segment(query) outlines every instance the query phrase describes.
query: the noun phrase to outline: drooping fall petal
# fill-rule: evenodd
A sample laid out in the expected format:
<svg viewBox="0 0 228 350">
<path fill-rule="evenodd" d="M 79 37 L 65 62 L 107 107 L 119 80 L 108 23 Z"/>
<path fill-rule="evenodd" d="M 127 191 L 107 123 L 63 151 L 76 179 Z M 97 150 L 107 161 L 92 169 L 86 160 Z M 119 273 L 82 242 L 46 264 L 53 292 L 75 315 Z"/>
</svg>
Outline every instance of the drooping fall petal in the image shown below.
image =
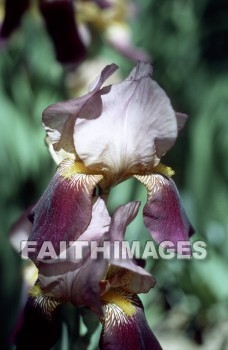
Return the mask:
<svg viewBox="0 0 228 350">
<path fill-rule="evenodd" d="M 14 0 L 6 0 L 5 3 L 5 15 L 2 26 L 0 30 L 0 38 L 7 38 L 11 35 L 13 31 L 19 27 L 22 18 L 24 14 L 28 8 L 30 3 L 30 0 L 19 0 L 15 2 Z"/>
<path fill-rule="evenodd" d="M 100 291 L 99 282 L 104 276 L 108 267 L 108 262 L 103 257 L 98 255 L 96 259 L 91 259 L 90 250 L 90 246 L 89 245 L 91 241 L 99 241 L 107 230 L 109 229 L 110 217 L 106 208 L 104 201 L 98 198 L 96 202 L 94 203 L 92 211 L 92 218 L 88 227 L 84 233 L 66 251 L 66 258 L 53 260 L 35 261 L 39 269 L 39 282 L 43 292 L 47 295 L 64 300 L 69 301 L 78 306 L 86 305 L 101 315 L 101 308 L 99 300 Z M 79 255 L 78 247 L 83 246 L 84 244 L 84 248 Z"/>
<path fill-rule="evenodd" d="M 46 0 L 40 0 L 40 10 L 44 18 L 47 30 L 52 40 L 55 47 L 57 59 L 62 63 L 69 64 L 79 64 L 86 56 L 86 49 L 80 37 L 77 27 L 75 19 L 75 11 L 74 6 L 72 0 L 54 0 L 50 1 Z"/>
<path fill-rule="evenodd" d="M 70 161 L 67 161 L 61 164 L 46 190 L 38 202 L 33 209 L 30 215 L 33 223 L 32 230 L 29 240 L 37 242 L 37 250 L 38 252 L 44 241 L 50 241 L 58 254 L 59 250 L 59 241 L 68 241 L 77 239 L 85 230 L 89 224 L 92 214 L 92 206 L 91 199 L 93 190 L 97 183 L 102 179 L 102 175 L 88 175 L 75 173 L 73 170 L 74 163 Z"/>
<path fill-rule="evenodd" d="M 132 71 L 126 80 L 120 83 L 112 85 L 102 89 L 109 92 L 101 95 L 102 101 L 102 113 L 97 118 L 80 115 L 75 124 L 74 137 L 74 142 L 76 151 L 87 167 L 109 174 L 111 172 L 115 183 L 115 176 L 137 173 L 141 170 L 150 169 L 158 163 L 159 159 L 174 143 L 177 136 L 177 122 L 175 113 L 166 94 L 162 89 L 155 81 L 151 79 L 152 69 L 151 64 L 140 62 Z"/>
<path fill-rule="evenodd" d="M 177 250 L 178 241 L 188 241 L 189 237 L 194 231 L 188 219 L 184 209 L 181 203 L 181 200 L 176 187 L 172 179 L 163 176 L 159 174 L 152 174 L 150 175 L 136 175 L 135 177 L 143 183 L 147 187 L 148 193 L 148 200 L 143 210 L 144 222 L 152 237 L 156 242 L 160 243 L 164 241 L 171 241 Z"/>
<path fill-rule="evenodd" d="M 103 326 L 99 344 L 101 350 L 130 350 L 134 349 L 141 350 L 162 350 L 161 346 L 149 327 L 146 320 L 140 300 L 136 295 L 125 295 L 113 290 L 104 296 L 103 304 L 104 314 L 102 321 Z"/>
<path fill-rule="evenodd" d="M 61 332 L 61 320 L 58 316 L 55 309 L 58 304 L 56 301 L 52 301 L 51 298 L 38 302 L 36 298 L 29 297 L 25 307 L 23 318 L 23 322 L 21 327 L 16 336 L 16 350 L 31 350 L 29 349 L 37 350 L 48 350 L 54 346 L 60 338 Z M 51 319 L 47 317 L 44 311 L 47 308 L 52 309 L 52 315 Z M 52 302 L 52 306 L 50 305 Z"/>
</svg>

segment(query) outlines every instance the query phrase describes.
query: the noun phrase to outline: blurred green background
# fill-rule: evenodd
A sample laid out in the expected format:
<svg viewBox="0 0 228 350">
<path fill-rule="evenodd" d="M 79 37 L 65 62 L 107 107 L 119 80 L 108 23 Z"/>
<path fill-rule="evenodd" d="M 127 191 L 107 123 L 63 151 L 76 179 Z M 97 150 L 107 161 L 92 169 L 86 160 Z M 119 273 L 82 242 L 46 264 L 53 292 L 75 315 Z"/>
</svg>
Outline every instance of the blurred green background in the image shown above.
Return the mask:
<svg viewBox="0 0 228 350">
<path fill-rule="evenodd" d="M 228 3 L 224 0 L 162 0 L 134 1 L 136 8 L 135 17 L 125 19 L 131 31 L 134 44 L 148 53 L 154 66 L 154 77 L 165 90 L 170 98 L 175 110 L 186 113 L 191 117 L 175 144 L 162 161 L 176 170 L 174 179 L 179 189 L 188 215 L 196 230 L 193 241 L 199 239 L 206 242 L 208 255 L 204 261 L 190 260 L 148 261 L 147 266 L 157 280 L 156 288 L 143 297 L 147 319 L 165 350 L 193 349 L 218 350 L 228 349 L 228 168 L 228 69 Z M 45 145 L 45 134 L 41 122 L 42 111 L 50 104 L 80 94 L 97 75 L 97 67 L 114 62 L 118 64 L 124 78 L 135 64 L 109 46 L 100 32 L 89 26 L 92 40 L 88 50 L 88 58 L 74 70 L 57 62 L 53 46 L 42 21 L 33 11 L 28 11 L 23 18 L 20 28 L 14 33 L 5 45 L 1 45 L 0 58 L 0 216 L 1 223 L 0 241 L 0 307 L 4 315 L 0 325 L 2 334 L 9 334 L 15 322 L 21 285 L 21 263 L 7 240 L 9 228 L 22 212 L 39 198 L 54 173 L 55 166 Z M 137 199 L 145 203 L 146 195 L 144 188 L 133 179 L 113 189 L 109 205 L 111 211 L 121 203 Z M 127 235 L 130 241 L 140 237 L 142 243 L 150 238 L 139 216 L 129 228 Z M 59 349 L 73 349 L 75 345 L 69 341 L 65 324 Z M 97 350 L 98 332 L 93 335 L 88 349 Z M 89 65 L 91 74 L 88 81 L 82 77 Z M 86 342 L 81 339 L 79 349 L 86 349 Z M 83 334 L 85 327 L 81 325 L 79 331 Z"/>
</svg>

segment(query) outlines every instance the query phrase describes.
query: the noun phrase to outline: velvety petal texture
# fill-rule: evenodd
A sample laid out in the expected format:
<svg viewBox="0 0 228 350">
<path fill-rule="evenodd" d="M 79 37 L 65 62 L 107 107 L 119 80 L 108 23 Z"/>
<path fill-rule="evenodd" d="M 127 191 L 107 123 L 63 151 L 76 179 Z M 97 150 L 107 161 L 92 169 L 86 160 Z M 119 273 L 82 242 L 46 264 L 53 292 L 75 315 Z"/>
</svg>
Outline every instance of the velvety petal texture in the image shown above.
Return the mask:
<svg viewBox="0 0 228 350">
<path fill-rule="evenodd" d="M 172 242 L 177 250 L 178 241 L 188 241 L 189 237 L 194 231 L 187 217 L 176 187 L 172 179 L 159 174 L 153 174 L 149 175 L 142 175 L 134 176 L 138 179 L 147 187 L 148 193 L 148 200 L 143 211 L 144 221 L 145 225 L 151 234 L 152 238 L 159 243 L 167 240 Z"/>
<path fill-rule="evenodd" d="M 112 294 L 106 296 L 106 300 L 103 307 L 104 311 L 104 316 L 102 320 L 103 326 L 99 344 L 101 350 L 149 350 L 162 350 L 161 346 L 149 327 L 146 320 L 141 303 L 137 296 L 129 296 L 119 293 L 116 291 L 112 291 Z"/>
<path fill-rule="evenodd" d="M 87 167 L 97 170 L 101 170 L 105 174 L 112 173 L 113 182 L 120 180 L 128 174 L 139 173 L 140 171 L 150 169 L 158 163 L 160 157 L 173 145 L 177 136 L 177 121 L 175 113 L 166 94 L 158 84 L 151 78 L 152 72 L 152 66 L 148 63 L 139 62 L 124 82 L 103 88 L 106 93 L 101 93 L 102 105 L 102 112 L 98 118 L 81 116 L 76 120 L 74 132 L 74 143 L 76 151 Z"/>
<path fill-rule="evenodd" d="M 59 252 L 59 241 L 68 241 L 77 239 L 85 230 L 89 224 L 92 216 L 92 205 L 91 200 L 93 190 L 98 182 L 103 178 L 99 175 L 93 175 L 79 174 L 74 171 L 74 162 L 69 160 L 61 164 L 46 190 L 38 202 L 32 210 L 30 215 L 33 225 L 31 234 L 28 240 L 37 242 L 37 250 L 38 252 L 44 241 L 51 241 L 56 251 Z M 37 255 L 33 253 L 33 257 Z"/>
<path fill-rule="evenodd" d="M 61 334 L 62 324 L 60 317 L 54 312 L 52 314 L 52 319 L 47 318 L 45 313 L 43 312 L 43 308 L 38 304 L 36 299 L 29 297 L 24 310 L 23 321 L 22 325 L 19 331 L 16 336 L 16 342 L 15 340 L 17 350 L 31 350 L 29 349 L 38 350 L 50 350 L 56 343 L 59 339 Z"/>
</svg>

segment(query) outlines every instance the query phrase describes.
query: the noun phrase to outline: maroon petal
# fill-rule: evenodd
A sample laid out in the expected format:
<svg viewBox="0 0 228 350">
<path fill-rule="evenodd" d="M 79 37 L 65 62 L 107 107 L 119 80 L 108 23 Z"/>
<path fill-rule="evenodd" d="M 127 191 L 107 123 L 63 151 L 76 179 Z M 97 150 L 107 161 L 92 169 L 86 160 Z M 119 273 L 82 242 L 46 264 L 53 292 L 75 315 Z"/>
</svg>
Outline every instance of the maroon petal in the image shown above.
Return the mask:
<svg viewBox="0 0 228 350">
<path fill-rule="evenodd" d="M 40 9 L 45 21 L 48 32 L 52 40 L 55 47 L 57 59 L 62 63 L 70 64 L 75 63 L 79 63 L 86 58 L 86 49 L 81 39 L 76 25 L 75 18 L 75 11 L 72 0 L 54 0 L 50 1 L 46 0 L 40 0 Z"/>
<path fill-rule="evenodd" d="M 106 300 L 103 307 L 104 311 L 104 317 L 102 321 L 103 326 L 99 344 L 101 350 L 130 350 L 134 349 L 141 350 L 162 350 L 161 346 L 149 327 L 144 314 L 141 303 L 137 296 L 133 296 L 129 297 L 123 296 L 119 293 L 119 295 L 115 295 L 111 291 L 112 295 L 106 295 L 107 302 Z"/>
<path fill-rule="evenodd" d="M 36 298 L 29 297 L 26 304 L 22 321 L 22 324 L 15 338 L 16 348 L 18 349 L 31 349 L 35 350 L 37 349 L 48 350 L 52 348 L 56 344 L 60 337 L 62 325 L 54 306 L 56 302 L 52 300 L 48 300 L 45 296 L 41 296 Z M 53 306 L 52 319 L 48 318 L 45 311 L 52 309 Z"/>
<path fill-rule="evenodd" d="M 188 241 L 189 237 L 194 231 L 188 219 L 184 209 L 181 203 L 181 200 L 174 182 L 169 178 L 167 178 L 159 174 L 153 174 L 144 176 L 138 175 L 134 176 L 143 183 L 147 187 L 148 193 L 148 201 L 143 210 L 144 222 L 151 235 L 156 242 L 160 243 L 164 241 L 171 241 L 174 245 L 175 249 L 178 251 L 177 247 L 179 241 Z"/>
<path fill-rule="evenodd" d="M 102 310 L 100 302 L 100 282 L 104 277 L 108 268 L 108 261 L 104 259 L 102 255 L 98 255 L 96 260 L 91 258 L 89 245 L 90 241 L 98 241 L 103 237 L 104 233 L 109 229 L 110 217 L 106 208 L 104 201 L 99 198 L 98 199 L 93 206 L 91 222 L 86 230 L 75 243 L 77 244 L 83 241 L 88 243 L 88 249 L 83 249 L 82 257 L 81 260 L 75 251 L 73 246 L 70 246 L 66 251 L 67 259 L 57 259 L 38 262 L 39 272 L 39 280 L 42 290 L 45 294 L 58 299 L 69 301 L 78 306 L 87 306 L 100 315 L 102 314 Z"/>
<path fill-rule="evenodd" d="M 8 38 L 14 30 L 18 28 L 20 24 L 22 17 L 28 8 L 29 6 L 30 0 L 20 0 L 16 1 L 12 0 L 6 0 L 5 3 L 5 17 L 1 28 L 1 32 L 0 36 L 3 38 Z"/>
<path fill-rule="evenodd" d="M 98 182 L 102 179 L 102 175 L 93 175 L 77 174 L 72 171 L 73 164 L 72 161 L 66 161 L 60 166 L 46 190 L 30 214 L 33 223 L 32 232 L 29 238 L 29 241 L 37 241 L 37 252 L 38 252 L 44 241 L 51 241 L 54 248 L 57 254 L 60 252 L 59 245 L 59 241 L 65 241 L 76 240 L 86 229 L 91 219 L 92 211 L 91 197 L 94 188 Z"/>
</svg>

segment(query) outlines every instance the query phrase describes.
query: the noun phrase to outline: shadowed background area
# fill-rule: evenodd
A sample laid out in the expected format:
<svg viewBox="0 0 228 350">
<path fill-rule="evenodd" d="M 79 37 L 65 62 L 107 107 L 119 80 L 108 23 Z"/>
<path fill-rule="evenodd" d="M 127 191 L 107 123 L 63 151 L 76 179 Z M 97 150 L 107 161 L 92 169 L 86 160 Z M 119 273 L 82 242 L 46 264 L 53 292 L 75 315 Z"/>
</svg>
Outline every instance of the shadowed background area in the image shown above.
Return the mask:
<svg viewBox="0 0 228 350">
<path fill-rule="evenodd" d="M 2 315 L 0 329 L 1 349 L 7 349 L 7 340 L 14 329 L 21 301 L 22 275 L 22 262 L 9 244 L 8 233 L 11 226 L 26 208 L 37 201 L 54 173 L 55 165 L 45 144 L 45 134 L 41 121 L 42 111 L 50 104 L 82 94 L 105 65 L 114 62 L 120 66 L 119 80 L 128 74 L 138 58 L 150 59 L 154 67 L 154 77 L 167 93 L 175 110 L 188 114 L 190 118 L 175 145 L 163 159 L 163 163 L 172 167 L 175 171 L 174 179 L 179 189 L 188 215 L 196 230 L 192 240 L 204 240 L 207 245 L 207 258 L 203 260 L 158 260 L 148 259 L 147 268 L 156 277 L 157 286 L 143 297 L 147 319 L 165 350 L 193 349 L 214 350 L 228 350 L 228 283 L 227 279 L 228 237 L 228 120 L 227 116 L 228 104 L 227 90 L 228 86 L 228 6 L 225 0 L 184 1 L 180 0 L 137 0 L 124 4 L 118 0 L 115 14 L 110 17 L 110 1 L 76 1 L 75 20 L 77 24 L 77 31 L 70 24 L 67 9 L 65 13 L 69 26 L 65 29 L 64 22 L 59 22 L 59 7 L 50 19 L 50 11 L 44 1 L 40 1 L 40 9 L 35 3 L 26 1 L 18 9 L 16 23 L 13 16 L 4 17 L 4 4 L 0 2 L 1 37 L 0 42 L 0 254 L 0 309 Z M 79 318 L 79 313 L 68 306 L 61 310 L 63 322 L 61 339 L 54 349 L 97 349 L 99 331 L 94 332 L 97 323 L 83 311 L 84 323 Z M 112 212 L 117 205 L 133 200 L 146 201 L 146 190 L 135 180 L 130 180 L 112 190 L 108 206 Z M 150 238 L 139 215 L 128 229 L 127 237 L 131 241 L 139 238 L 143 244 Z M 71 34 L 69 45 L 76 45 L 77 49 L 65 55 L 66 45 L 63 39 L 69 30 Z M 132 36 L 132 47 L 123 37 L 130 32 Z M 64 8 L 66 2 L 60 1 Z M 9 10 L 11 2 L 7 0 Z"/>
</svg>

